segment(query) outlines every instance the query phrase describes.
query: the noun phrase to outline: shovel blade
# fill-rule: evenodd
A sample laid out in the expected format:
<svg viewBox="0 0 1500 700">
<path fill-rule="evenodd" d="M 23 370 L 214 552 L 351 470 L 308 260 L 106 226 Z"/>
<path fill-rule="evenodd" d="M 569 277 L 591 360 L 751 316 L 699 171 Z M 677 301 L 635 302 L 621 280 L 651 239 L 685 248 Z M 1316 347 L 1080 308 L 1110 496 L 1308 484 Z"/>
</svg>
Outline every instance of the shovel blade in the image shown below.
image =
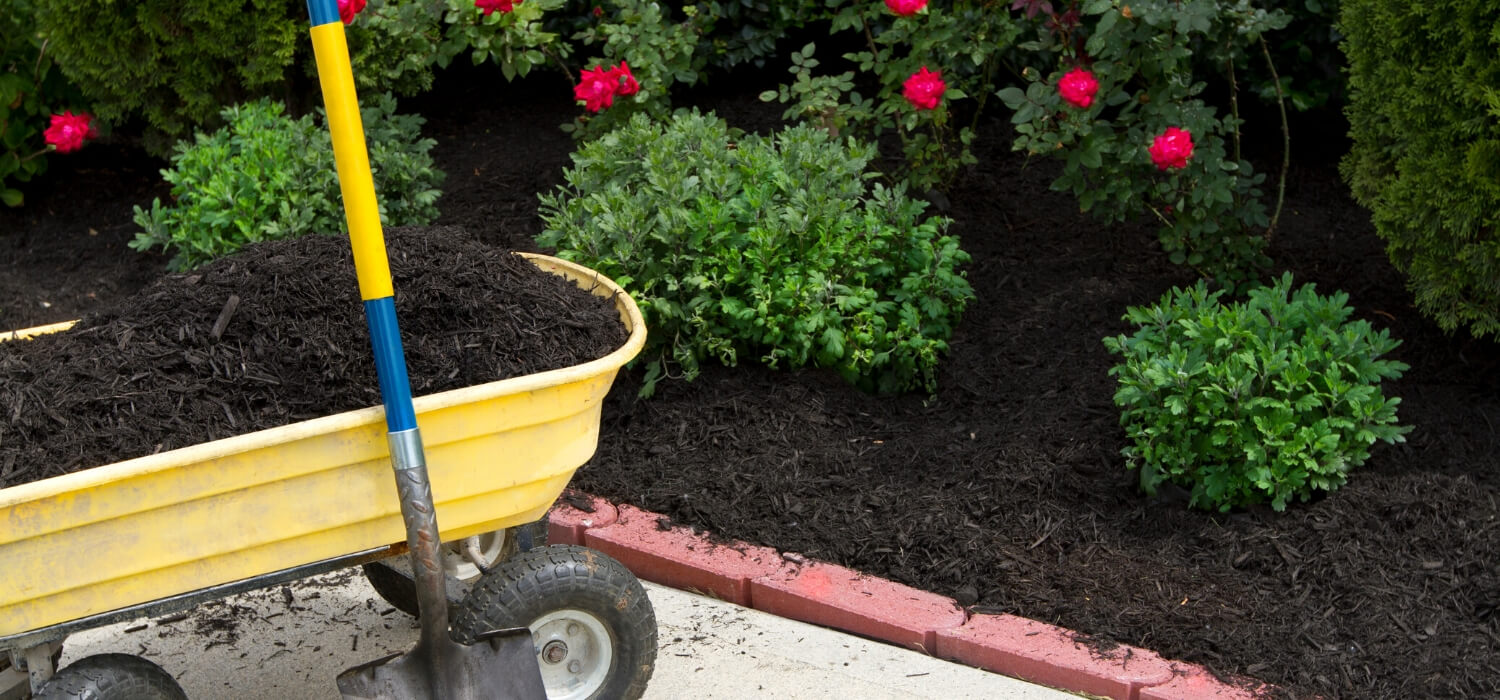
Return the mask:
<svg viewBox="0 0 1500 700">
<path fill-rule="evenodd" d="M 546 695 L 530 631 L 524 627 L 484 634 L 471 645 L 464 645 L 444 638 L 431 648 L 420 644 L 404 654 L 396 654 L 346 670 L 336 680 L 344 700 L 546 700 Z"/>
</svg>

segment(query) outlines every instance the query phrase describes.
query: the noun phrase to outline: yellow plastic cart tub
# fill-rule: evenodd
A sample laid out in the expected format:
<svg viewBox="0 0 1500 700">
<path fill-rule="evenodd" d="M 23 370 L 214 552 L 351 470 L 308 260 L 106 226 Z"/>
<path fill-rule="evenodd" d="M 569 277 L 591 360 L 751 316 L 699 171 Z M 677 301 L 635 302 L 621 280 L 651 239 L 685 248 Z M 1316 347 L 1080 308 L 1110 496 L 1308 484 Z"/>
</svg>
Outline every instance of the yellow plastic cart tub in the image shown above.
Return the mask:
<svg viewBox="0 0 1500 700">
<path fill-rule="evenodd" d="M 0 637 L 404 541 L 405 532 L 388 455 L 383 409 L 374 407 L 196 445 L 0 490 Z M 565 276 L 598 296 L 612 297 L 630 337 L 612 354 L 584 364 L 415 398 L 444 541 L 534 521 L 544 515 L 571 477 L 596 450 L 602 401 L 619 368 L 641 351 L 645 328 L 636 303 L 612 281 L 583 266 L 546 256 L 526 255 L 539 268 Z"/>
</svg>

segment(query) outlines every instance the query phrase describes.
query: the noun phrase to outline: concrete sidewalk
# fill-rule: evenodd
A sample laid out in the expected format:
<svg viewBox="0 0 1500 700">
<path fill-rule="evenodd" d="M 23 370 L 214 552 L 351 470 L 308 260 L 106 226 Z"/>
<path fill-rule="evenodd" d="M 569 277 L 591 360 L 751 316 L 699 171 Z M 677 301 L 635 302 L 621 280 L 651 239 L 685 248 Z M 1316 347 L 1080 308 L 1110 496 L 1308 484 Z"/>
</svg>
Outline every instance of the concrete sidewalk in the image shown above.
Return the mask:
<svg viewBox="0 0 1500 700">
<path fill-rule="evenodd" d="M 339 700 L 333 678 L 345 668 L 412 647 L 419 635 L 414 621 L 379 599 L 356 568 L 216 601 L 187 614 L 122 623 L 73 636 L 66 642 L 63 664 L 95 653 L 120 652 L 141 655 L 161 665 L 177 679 L 192 700 Z M 901 698 L 1063 700 L 1077 696 L 940 660 L 926 655 L 664 587 L 645 584 L 658 617 L 659 656 L 646 698 L 657 700 L 732 698 L 819 698 L 842 696 L 872 699 Z"/>
</svg>

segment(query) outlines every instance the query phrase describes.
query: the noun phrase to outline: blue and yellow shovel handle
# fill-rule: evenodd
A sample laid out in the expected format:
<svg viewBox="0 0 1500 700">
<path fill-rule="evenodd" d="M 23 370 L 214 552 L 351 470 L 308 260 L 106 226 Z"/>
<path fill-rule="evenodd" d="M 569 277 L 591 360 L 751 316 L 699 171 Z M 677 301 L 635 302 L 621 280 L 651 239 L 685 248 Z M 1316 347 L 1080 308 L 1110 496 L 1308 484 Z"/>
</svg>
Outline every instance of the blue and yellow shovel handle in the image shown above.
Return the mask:
<svg viewBox="0 0 1500 700">
<path fill-rule="evenodd" d="M 308 0 L 312 40 L 333 146 L 360 291 L 365 307 L 389 432 L 400 433 L 417 428 L 409 382 L 395 312 L 393 290 L 386 251 L 343 24 L 340 19 L 336 0 Z"/>
</svg>

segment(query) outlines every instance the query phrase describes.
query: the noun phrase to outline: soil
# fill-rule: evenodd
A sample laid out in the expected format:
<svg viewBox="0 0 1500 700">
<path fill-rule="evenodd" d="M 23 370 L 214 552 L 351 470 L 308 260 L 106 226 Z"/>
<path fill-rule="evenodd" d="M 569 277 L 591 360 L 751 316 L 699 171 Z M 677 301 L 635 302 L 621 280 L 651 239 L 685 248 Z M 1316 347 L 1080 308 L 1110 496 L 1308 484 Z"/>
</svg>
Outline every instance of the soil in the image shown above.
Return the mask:
<svg viewBox="0 0 1500 700">
<path fill-rule="evenodd" d="M 1119 455 L 1123 442 L 1103 337 L 1130 331 L 1122 313 L 1192 279 L 1163 258 L 1149 225 L 1103 225 L 1078 212 L 1073 198 L 1048 190 L 1056 166 L 1010 153 L 1005 114 L 980 119 L 978 165 L 965 172 L 943 203 L 973 260 L 967 271 L 977 295 L 956 334 L 935 396 L 871 397 L 826 372 L 709 367 L 694 383 L 665 382 L 652 399 L 638 401 L 639 372 L 624 371 L 607 403 L 599 453 L 573 482 L 584 490 L 666 514 L 675 522 L 833 562 L 956 598 L 975 612 L 1008 612 L 1070 628 L 1102 644 L 1124 643 L 1279 685 L 1278 695 L 1333 698 L 1500 696 L 1500 440 L 1500 350 L 1494 343 L 1445 333 L 1419 315 L 1363 210 L 1351 200 L 1336 171 L 1345 129 L 1335 114 L 1312 115 L 1293 125 L 1294 157 L 1272 253 L 1276 266 L 1325 291 L 1346 290 L 1357 313 L 1404 342 L 1392 355 L 1412 368 L 1385 392 L 1402 398 L 1401 420 L 1416 427 L 1404 445 L 1379 445 L 1341 491 L 1280 513 L 1255 508 L 1223 515 L 1189 511 L 1180 493 L 1144 498 Z M 94 146 L 71 158 L 56 158 L 22 212 L 0 212 L 0 327 L 68 319 L 139 288 L 161 271 L 162 258 L 125 252 L 129 207 L 161 191 L 152 162 L 139 155 Z M 559 185 L 572 141 L 555 127 L 575 116 L 567 84 L 545 75 L 507 86 L 493 70 L 456 67 L 440 76 L 437 90 L 404 105 L 427 116 L 439 166 L 448 172 L 440 224 L 463 226 L 494 247 L 535 250 L 537 192 Z M 781 108 L 759 104 L 753 95 L 781 76 L 770 72 L 714 81 L 728 91 L 684 94 L 681 102 L 715 109 L 735 125 L 760 131 L 775 125 Z M 1279 165 L 1278 133 L 1247 134 L 1246 147 L 1262 171 Z M 1276 123 L 1251 115 L 1250 125 Z"/>
</svg>

